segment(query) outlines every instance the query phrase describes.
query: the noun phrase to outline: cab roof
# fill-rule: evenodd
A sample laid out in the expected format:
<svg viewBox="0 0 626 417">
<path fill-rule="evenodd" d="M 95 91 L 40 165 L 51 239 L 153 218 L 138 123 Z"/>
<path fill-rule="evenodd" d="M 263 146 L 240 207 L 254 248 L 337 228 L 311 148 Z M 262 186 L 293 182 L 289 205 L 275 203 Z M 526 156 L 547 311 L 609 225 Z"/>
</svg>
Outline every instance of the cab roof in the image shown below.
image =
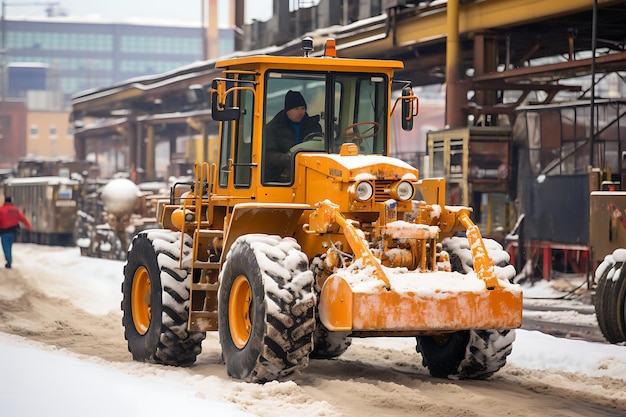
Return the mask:
<svg viewBox="0 0 626 417">
<path fill-rule="evenodd" d="M 403 61 L 392 60 L 356 59 L 329 57 L 325 56 L 313 57 L 294 57 L 262 55 L 250 56 L 238 57 L 221 60 L 215 63 L 215 67 L 233 70 L 238 69 L 244 70 L 277 68 L 275 69 L 296 69 L 319 70 L 331 71 L 333 69 L 338 71 L 379 72 L 387 72 L 404 68 Z"/>
</svg>

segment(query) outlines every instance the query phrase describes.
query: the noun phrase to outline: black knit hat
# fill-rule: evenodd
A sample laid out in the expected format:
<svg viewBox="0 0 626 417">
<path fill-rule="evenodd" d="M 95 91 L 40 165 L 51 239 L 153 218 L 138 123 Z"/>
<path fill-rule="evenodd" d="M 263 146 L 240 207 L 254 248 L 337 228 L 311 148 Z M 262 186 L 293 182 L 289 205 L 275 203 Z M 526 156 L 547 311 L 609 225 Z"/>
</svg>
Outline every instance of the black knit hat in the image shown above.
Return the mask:
<svg viewBox="0 0 626 417">
<path fill-rule="evenodd" d="M 300 92 L 289 90 L 285 96 L 285 105 L 284 110 L 287 111 L 292 109 L 296 107 L 303 106 L 306 108 L 306 103 L 304 98 Z"/>
</svg>

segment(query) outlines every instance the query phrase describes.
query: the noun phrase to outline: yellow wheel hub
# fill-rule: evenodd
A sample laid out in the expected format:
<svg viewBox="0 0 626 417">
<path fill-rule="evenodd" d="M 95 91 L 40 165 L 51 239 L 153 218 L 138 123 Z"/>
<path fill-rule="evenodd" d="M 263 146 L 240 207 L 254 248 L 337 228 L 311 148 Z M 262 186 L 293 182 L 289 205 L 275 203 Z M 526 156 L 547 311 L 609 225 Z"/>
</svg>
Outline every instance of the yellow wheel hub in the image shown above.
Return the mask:
<svg viewBox="0 0 626 417">
<path fill-rule="evenodd" d="M 228 310 L 229 320 L 229 324 L 231 337 L 236 347 L 240 349 L 246 345 L 249 339 L 252 327 L 252 294 L 249 281 L 245 276 L 241 275 L 235 279 L 230 293 Z"/>
<path fill-rule="evenodd" d="M 150 325 L 152 312 L 151 309 L 151 283 L 149 274 L 147 270 L 144 266 L 140 266 L 135 272 L 132 285 L 131 307 L 132 311 L 132 315 L 136 331 L 141 335 L 145 335 Z"/>
</svg>

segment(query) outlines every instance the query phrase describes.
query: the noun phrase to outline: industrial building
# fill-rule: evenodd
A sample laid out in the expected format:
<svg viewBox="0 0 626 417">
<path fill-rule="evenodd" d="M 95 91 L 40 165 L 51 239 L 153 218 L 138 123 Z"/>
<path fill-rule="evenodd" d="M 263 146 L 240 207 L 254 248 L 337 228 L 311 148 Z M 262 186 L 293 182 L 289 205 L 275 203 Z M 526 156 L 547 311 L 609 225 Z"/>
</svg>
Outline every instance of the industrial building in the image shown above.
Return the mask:
<svg viewBox="0 0 626 417">
<path fill-rule="evenodd" d="M 47 18 L 5 18 L 2 43 L 6 46 L 6 85 L 1 87 L 3 108 L 11 108 L 11 115 L 26 111 L 29 113 L 14 120 L 10 115 L 0 114 L 2 137 L 9 139 L 0 143 L 0 168 L 9 169 L 23 156 L 37 156 L 73 158 L 73 130 L 69 123 L 70 97 L 80 91 L 102 88 L 133 78 L 167 71 L 202 60 L 204 56 L 205 31 L 200 23 L 163 26 L 159 23 L 118 23 L 59 16 L 52 16 Z M 218 48 L 220 55 L 231 53 L 234 48 L 234 31 L 229 28 L 219 29 Z M 16 131 L 15 126 L 22 124 L 25 119 L 28 124 Z"/>
<path fill-rule="evenodd" d="M 46 68 L 46 86 L 37 83 L 38 89 L 59 90 L 66 99 L 77 92 L 93 88 L 100 88 L 135 77 L 164 72 L 203 59 L 203 32 L 200 25 L 163 26 L 159 24 L 137 24 L 94 21 L 81 21 L 68 17 L 55 17 L 41 20 L 6 20 L 6 44 L 9 67 L 9 98 L 22 98 L 31 86 L 23 81 L 34 68 Z M 233 52 L 233 30 L 221 29 L 219 35 L 219 54 L 223 55 Z M 24 63 L 39 64 L 29 67 Z M 18 65 L 25 69 L 18 72 Z"/>
</svg>

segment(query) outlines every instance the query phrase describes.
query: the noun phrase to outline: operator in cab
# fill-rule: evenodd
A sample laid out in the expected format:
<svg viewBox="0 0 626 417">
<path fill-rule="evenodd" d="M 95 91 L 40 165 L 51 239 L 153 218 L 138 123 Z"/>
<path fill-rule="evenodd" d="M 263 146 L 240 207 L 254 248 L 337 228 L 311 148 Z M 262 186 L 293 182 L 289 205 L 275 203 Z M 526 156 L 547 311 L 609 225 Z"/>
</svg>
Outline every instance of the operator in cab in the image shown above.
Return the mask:
<svg viewBox="0 0 626 417">
<path fill-rule="evenodd" d="M 313 133 L 322 134 L 322 129 L 318 121 L 318 117 L 312 117 L 308 115 L 306 102 L 302 94 L 297 91 L 290 90 L 285 94 L 284 107 L 266 126 L 266 181 L 277 182 L 289 181 L 290 175 L 288 175 L 291 158 L 289 151 L 293 146 L 298 144 Z"/>
</svg>

